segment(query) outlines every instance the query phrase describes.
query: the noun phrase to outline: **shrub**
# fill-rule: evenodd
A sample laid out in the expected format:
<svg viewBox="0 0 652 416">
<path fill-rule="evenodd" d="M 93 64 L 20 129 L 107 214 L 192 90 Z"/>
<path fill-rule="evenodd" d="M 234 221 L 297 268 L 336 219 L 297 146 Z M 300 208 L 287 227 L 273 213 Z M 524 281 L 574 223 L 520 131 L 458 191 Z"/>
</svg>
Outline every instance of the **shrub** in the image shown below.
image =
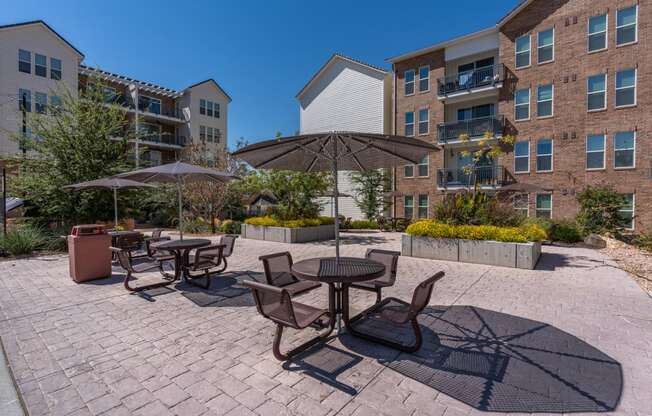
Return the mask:
<svg viewBox="0 0 652 416">
<path fill-rule="evenodd" d="M 30 226 L 23 226 L 9 230 L 5 236 L 0 241 L 0 245 L 4 251 L 14 256 L 31 254 L 33 252 L 39 250 L 46 250 L 51 248 L 54 244 L 53 239 L 44 229 Z"/>
<path fill-rule="evenodd" d="M 612 232 L 616 231 L 623 226 L 623 220 L 618 212 L 627 202 L 625 197 L 609 187 L 603 186 L 601 187 L 589 187 L 578 195 L 577 199 L 580 204 L 580 211 L 577 217 L 578 223 L 585 233 L 599 233 Z"/>
<path fill-rule="evenodd" d="M 652 252 L 652 237 L 642 234 L 638 234 L 640 235 L 637 235 L 633 238 L 632 243 L 638 247 L 644 250 Z"/>
<path fill-rule="evenodd" d="M 334 219 L 330 217 L 323 217 L 292 220 L 280 220 L 267 216 L 265 217 L 252 217 L 245 220 L 245 224 L 260 226 L 268 226 L 292 228 L 312 227 L 316 226 L 334 224 Z"/>
<path fill-rule="evenodd" d="M 553 222 L 551 220 L 544 218 L 531 217 L 527 217 L 522 220 L 520 226 L 528 226 L 535 225 L 541 228 L 545 231 L 547 235 L 551 235 L 553 226 Z"/>
<path fill-rule="evenodd" d="M 438 238 L 447 238 L 477 240 L 490 240 L 506 242 L 520 242 L 541 241 L 547 238 L 546 232 L 540 227 L 536 225 L 530 225 L 519 227 L 502 227 L 483 225 L 451 225 L 429 220 L 419 221 L 407 227 L 407 233 L 411 235 Z"/>
<path fill-rule="evenodd" d="M 183 232 L 188 233 L 195 234 L 206 233 L 210 232 L 211 228 L 210 227 L 210 223 L 201 217 L 195 217 L 191 218 L 184 218 L 183 227 Z"/>
<path fill-rule="evenodd" d="M 224 220 L 221 224 L 219 228 L 220 232 L 227 234 L 240 234 L 241 232 L 241 226 L 242 222 L 238 221 L 228 220 Z"/>
<path fill-rule="evenodd" d="M 380 228 L 378 222 L 371 220 L 353 220 L 344 224 L 344 229 L 350 229 L 354 230 L 359 229 L 371 229 L 375 230 Z"/>
<path fill-rule="evenodd" d="M 462 192 L 462 193 L 446 195 L 442 201 L 435 208 L 435 218 L 440 222 L 455 225 L 484 225 L 507 226 L 518 226 L 522 220 L 522 216 L 510 205 L 506 204 L 501 204 L 497 199 L 482 192 Z"/>
<path fill-rule="evenodd" d="M 554 223 L 550 237 L 553 241 L 560 241 L 566 243 L 574 243 L 582 240 L 582 235 L 580 230 L 578 226 L 575 222 L 567 221 L 562 221 L 560 222 Z"/>
</svg>

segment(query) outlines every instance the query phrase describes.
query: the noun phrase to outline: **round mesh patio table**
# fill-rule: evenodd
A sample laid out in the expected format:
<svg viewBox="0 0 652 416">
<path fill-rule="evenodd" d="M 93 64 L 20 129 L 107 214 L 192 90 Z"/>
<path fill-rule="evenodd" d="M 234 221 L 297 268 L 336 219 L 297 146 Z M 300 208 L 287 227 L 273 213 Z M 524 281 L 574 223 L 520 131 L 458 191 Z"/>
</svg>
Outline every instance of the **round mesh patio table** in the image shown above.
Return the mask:
<svg viewBox="0 0 652 416">
<path fill-rule="evenodd" d="M 371 260 L 362 258 L 340 257 L 338 262 L 335 257 L 326 257 L 303 260 L 293 263 L 292 272 L 297 278 L 325 283 L 329 285 L 329 309 L 331 317 L 331 329 L 337 322 L 338 330 L 341 334 L 341 319 L 347 324 L 349 316 L 348 291 L 350 283 L 368 281 L 381 277 L 385 272 L 385 266 L 381 263 Z"/>
<path fill-rule="evenodd" d="M 211 240 L 195 238 L 194 239 L 174 240 L 168 240 L 154 243 L 150 246 L 154 248 L 170 252 L 175 256 L 175 267 L 174 280 L 180 279 L 184 270 L 189 263 L 189 253 L 194 249 L 207 246 L 211 244 Z"/>
</svg>

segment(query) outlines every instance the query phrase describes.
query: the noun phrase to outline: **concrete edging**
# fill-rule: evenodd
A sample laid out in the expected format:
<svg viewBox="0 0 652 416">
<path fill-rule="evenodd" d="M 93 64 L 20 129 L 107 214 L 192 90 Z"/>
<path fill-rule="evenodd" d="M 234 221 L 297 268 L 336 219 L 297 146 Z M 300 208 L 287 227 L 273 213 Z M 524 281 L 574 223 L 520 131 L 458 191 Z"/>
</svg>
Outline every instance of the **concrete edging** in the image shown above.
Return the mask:
<svg viewBox="0 0 652 416">
<path fill-rule="evenodd" d="M 242 224 L 241 229 L 241 234 L 242 238 L 254 239 L 259 240 L 286 243 L 302 243 L 316 241 L 322 241 L 334 239 L 335 237 L 334 225 L 324 225 L 311 227 L 295 228 L 277 227 L 261 226 L 246 224 Z"/>
<path fill-rule="evenodd" d="M 429 237 L 414 236 L 402 234 L 402 255 L 413 257 L 440 260 L 481 264 L 524 269 L 534 269 L 541 254 L 541 242 L 523 243 L 512 243 L 493 241 L 433 238 Z"/>
</svg>

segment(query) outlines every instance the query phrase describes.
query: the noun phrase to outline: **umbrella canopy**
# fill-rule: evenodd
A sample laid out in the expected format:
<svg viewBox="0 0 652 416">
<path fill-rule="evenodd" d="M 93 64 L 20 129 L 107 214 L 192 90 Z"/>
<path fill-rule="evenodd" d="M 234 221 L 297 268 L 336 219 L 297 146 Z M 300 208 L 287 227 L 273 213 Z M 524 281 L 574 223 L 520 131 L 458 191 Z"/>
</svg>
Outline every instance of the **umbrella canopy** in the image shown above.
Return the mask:
<svg viewBox="0 0 652 416">
<path fill-rule="evenodd" d="M 178 161 L 173 163 L 155 166 L 121 174 L 116 177 L 124 179 L 128 179 L 147 183 L 151 182 L 160 183 L 176 183 L 177 187 L 179 212 L 179 222 L 180 238 L 183 239 L 183 219 L 182 196 L 182 188 L 183 184 L 193 182 L 227 182 L 239 177 L 212 169 L 186 163 Z"/>
<path fill-rule="evenodd" d="M 274 139 L 250 145 L 236 151 L 233 155 L 246 161 L 255 168 L 270 169 L 280 169 L 309 172 L 328 171 L 333 172 L 333 184 L 332 195 L 339 195 L 337 171 L 363 171 L 407 164 L 418 164 L 424 156 L 440 148 L 414 138 L 355 132 L 327 132 Z M 336 257 L 339 260 L 339 221 L 335 221 Z M 338 198 L 334 198 L 335 218 L 339 216 Z"/>
<path fill-rule="evenodd" d="M 113 189 L 114 205 L 114 223 L 116 227 L 118 224 L 118 216 L 117 193 L 117 189 L 144 187 L 154 187 L 156 186 L 131 180 L 112 177 L 109 177 L 65 186 L 64 188 L 67 188 L 77 190 L 102 188 Z"/>
</svg>

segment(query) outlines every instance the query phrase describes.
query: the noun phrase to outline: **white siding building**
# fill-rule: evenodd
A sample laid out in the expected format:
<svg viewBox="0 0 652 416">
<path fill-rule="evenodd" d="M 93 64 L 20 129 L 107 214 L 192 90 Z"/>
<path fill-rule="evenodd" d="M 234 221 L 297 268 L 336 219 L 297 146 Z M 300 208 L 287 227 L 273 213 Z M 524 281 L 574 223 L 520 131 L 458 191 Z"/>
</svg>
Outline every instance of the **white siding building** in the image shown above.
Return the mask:
<svg viewBox="0 0 652 416">
<path fill-rule="evenodd" d="M 391 78 L 385 70 L 373 66 L 339 54 L 334 54 L 311 79 L 296 96 L 300 104 L 300 134 L 334 131 L 351 131 L 371 133 L 389 134 L 391 129 Z M 364 219 L 363 215 L 352 197 L 339 197 L 339 210 L 341 215 L 355 219 Z M 350 181 L 349 172 L 339 172 L 339 188 L 341 193 L 351 195 L 355 192 Z M 332 198 L 322 198 L 323 207 L 322 215 L 333 216 Z"/>
</svg>

